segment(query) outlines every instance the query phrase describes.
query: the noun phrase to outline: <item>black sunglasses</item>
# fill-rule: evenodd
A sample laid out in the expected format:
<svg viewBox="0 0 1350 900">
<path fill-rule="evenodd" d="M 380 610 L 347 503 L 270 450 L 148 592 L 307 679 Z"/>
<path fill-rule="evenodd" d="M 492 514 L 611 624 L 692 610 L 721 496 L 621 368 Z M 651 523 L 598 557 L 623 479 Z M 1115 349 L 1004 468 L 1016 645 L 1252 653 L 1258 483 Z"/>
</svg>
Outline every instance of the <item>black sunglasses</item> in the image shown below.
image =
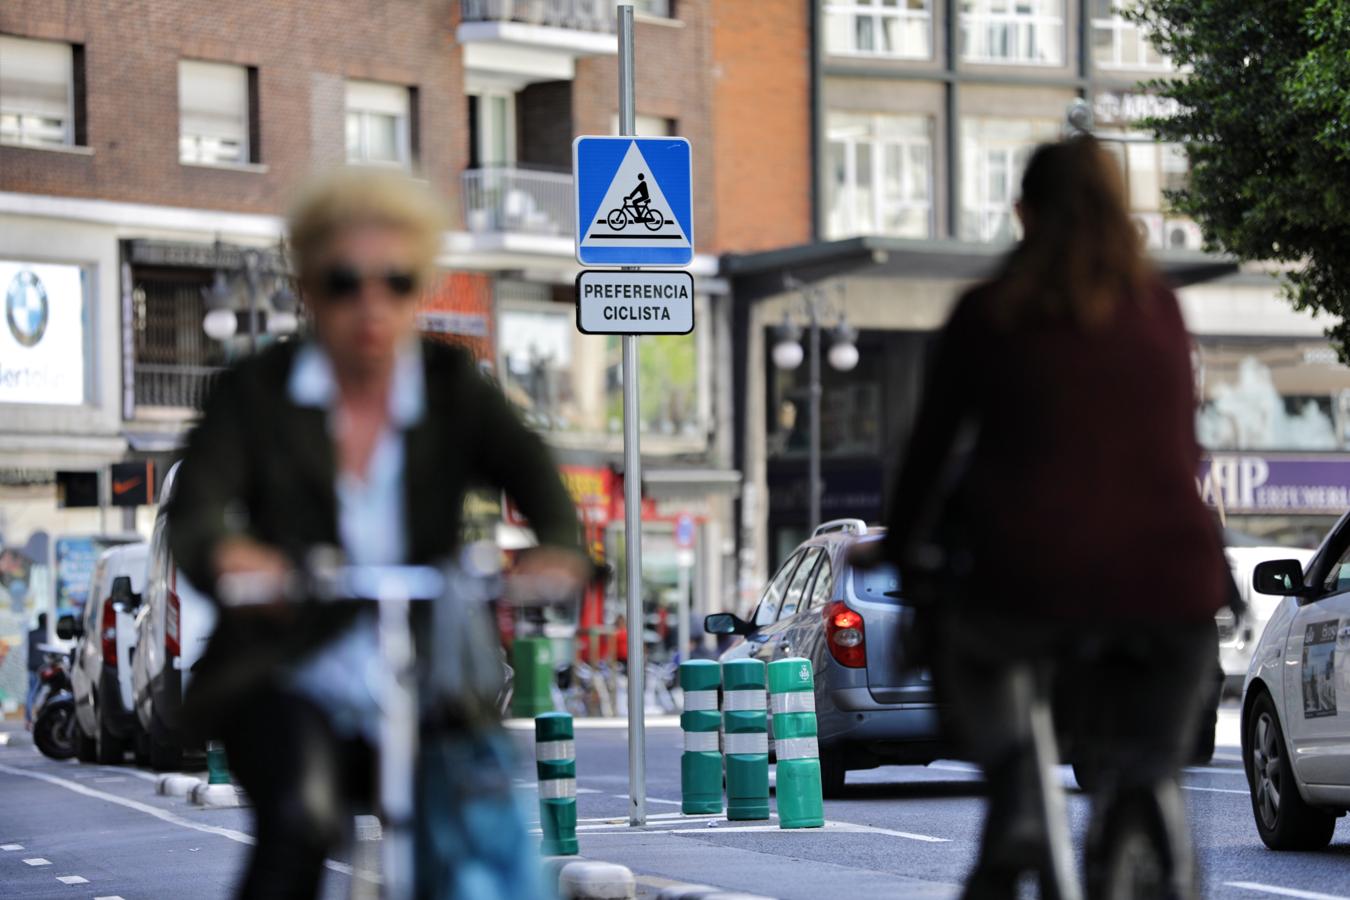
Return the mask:
<svg viewBox="0 0 1350 900">
<path fill-rule="evenodd" d="M 410 298 L 417 288 L 417 278 L 413 272 L 392 269 L 381 272 L 364 272 L 350 266 L 342 265 L 334 265 L 325 270 L 320 277 L 326 299 L 337 301 L 349 301 L 358 299 L 363 281 L 374 280 L 381 282 L 392 295 L 401 299 Z"/>
</svg>

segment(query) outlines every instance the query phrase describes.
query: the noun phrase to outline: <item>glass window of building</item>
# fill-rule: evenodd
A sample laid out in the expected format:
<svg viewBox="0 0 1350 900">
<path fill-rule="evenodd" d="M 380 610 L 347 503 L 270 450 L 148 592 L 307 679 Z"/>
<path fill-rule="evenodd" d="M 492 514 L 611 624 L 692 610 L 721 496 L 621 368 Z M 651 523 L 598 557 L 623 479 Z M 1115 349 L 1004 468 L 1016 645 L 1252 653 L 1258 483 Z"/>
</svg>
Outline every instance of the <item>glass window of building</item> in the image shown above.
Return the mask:
<svg viewBox="0 0 1350 900">
<path fill-rule="evenodd" d="M 961 0 L 960 34 L 962 60 L 975 63 L 1004 64 L 1063 65 L 1065 53 L 1065 0 Z"/>
<path fill-rule="evenodd" d="M 499 377 L 504 390 L 532 427 L 551 433 L 559 444 L 618 444 L 622 434 L 622 348 L 619 336 L 584 335 L 576 331 L 574 298 L 570 288 L 504 280 L 497 287 Z M 711 399 L 702 361 L 705 353 L 698 330 L 689 335 L 655 336 L 643 340 L 639 349 L 640 427 L 650 448 L 699 449 L 706 445 Z"/>
<path fill-rule="evenodd" d="M 844 55 L 876 56 L 901 59 L 928 59 L 932 57 L 932 0 L 828 0 L 825 9 L 826 51 L 831 54 Z"/>
<path fill-rule="evenodd" d="M 821 369 L 821 450 L 825 457 L 870 456 L 881 452 L 883 419 L 882 388 L 886 360 L 885 345 L 863 337 L 859 340 L 859 364 L 850 372 L 839 372 L 822 360 Z M 793 370 L 778 369 L 766 360 L 771 392 L 766 433 L 768 456 L 783 458 L 804 458 L 809 454 L 810 434 L 810 399 L 808 366 L 804 364 Z M 829 342 L 827 330 L 822 336 L 822 353 L 826 352 Z M 767 332 L 767 347 L 772 347 L 773 332 Z"/>
<path fill-rule="evenodd" d="M 1037 143 L 1055 139 L 1060 123 L 1051 119 L 1038 120 L 968 117 L 962 123 L 961 210 L 960 234 L 963 241 L 1002 242 L 1012 240 L 1020 233 L 1012 207 L 1019 193 L 1022 172 Z"/>
<path fill-rule="evenodd" d="M 1137 6 L 1137 0 L 1091 0 L 1090 17 L 1093 62 L 1101 70 L 1167 70 L 1171 68 L 1170 60 L 1158 52 L 1149 41 L 1147 31 L 1124 16 L 1124 12 Z"/>
<path fill-rule="evenodd" d="M 1197 385 L 1203 402 L 1197 414 L 1197 431 L 1200 442 L 1207 450 L 1317 451 L 1350 449 L 1350 369 L 1339 362 L 1334 351 L 1325 341 L 1292 339 L 1244 339 L 1202 338 L 1197 341 L 1195 362 Z"/>
<path fill-rule="evenodd" d="M 1203 235 L 1192 220 L 1172 213 L 1167 193 L 1185 187 L 1189 176 L 1189 161 L 1182 145 L 1153 142 L 1151 134 L 1137 128 L 1136 123 L 1145 117 L 1174 115 L 1178 108 L 1174 101 L 1144 93 L 1100 92 L 1093 101 L 1099 127 L 1096 133 L 1106 149 L 1116 157 L 1121 166 L 1131 209 L 1151 249 L 1198 250 L 1203 249 Z"/>
<path fill-rule="evenodd" d="M 895 115 L 831 112 L 827 119 L 828 161 L 830 175 L 827 229 L 831 239 L 868 234 L 927 239 L 932 234 L 932 122 L 928 117 Z"/>
<path fill-rule="evenodd" d="M 508 89 L 492 89 L 469 94 L 469 103 L 473 145 L 471 149 L 471 168 L 486 168 L 508 166 L 515 163 L 517 156 L 516 125 L 516 93 Z"/>
<path fill-rule="evenodd" d="M 74 101 L 74 54 L 71 44 L 0 36 L 0 142 L 38 146 L 62 146 L 75 144 Z"/>
<path fill-rule="evenodd" d="M 368 81 L 347 81 L 346 86 L 346 134 L 347 162 L 357 164 L 384 165 L 408 168 L 412 165 L 410 92 L 407 87 Z"/>
<path fill-rule="evenodd" d="M 662 137 L 676 135 L 676 120 L 658 116 L 643 114 L 636 114 L 634 118 L 636 135 L 644 137 Z M 619 134 L 619 122 L 618 115 L 611 115 L 611 134 Z"/>
<path fill-rule="evenodd" d="M 179 60 L 179 102 L 180 112 L 179 157 L 181 162 L 192 164 L 242 164 L 250 161 L 248 70 L 243 66 L 187 60 Z"/>
</svg>

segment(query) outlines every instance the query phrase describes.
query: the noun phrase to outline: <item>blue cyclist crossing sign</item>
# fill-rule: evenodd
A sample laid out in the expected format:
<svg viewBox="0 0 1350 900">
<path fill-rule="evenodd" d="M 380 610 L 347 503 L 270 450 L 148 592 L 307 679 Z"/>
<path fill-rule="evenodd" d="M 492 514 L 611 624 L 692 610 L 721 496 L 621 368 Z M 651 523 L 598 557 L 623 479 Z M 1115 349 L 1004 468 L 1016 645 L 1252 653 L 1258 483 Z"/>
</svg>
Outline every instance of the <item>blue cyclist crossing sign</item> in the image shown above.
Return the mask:
<svg viewBox="0 0 1350 900">
<path fill-rule="evenodd" d="M 573 155 L 577 221 L 576 236 L 577 260 L 584 265 L 635 266 L 687 266 L 693 259 L 692 183 L 690 144 L 681 137 L 580 136 L 573 143 Z"/>
</svg>

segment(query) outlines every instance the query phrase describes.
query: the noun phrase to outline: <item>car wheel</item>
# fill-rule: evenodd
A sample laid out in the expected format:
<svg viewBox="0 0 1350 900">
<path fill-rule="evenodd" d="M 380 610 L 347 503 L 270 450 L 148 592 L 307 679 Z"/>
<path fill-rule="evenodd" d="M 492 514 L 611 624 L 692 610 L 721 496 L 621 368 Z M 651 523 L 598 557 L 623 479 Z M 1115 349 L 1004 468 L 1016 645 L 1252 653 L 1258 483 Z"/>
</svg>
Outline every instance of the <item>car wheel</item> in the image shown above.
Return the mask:
<svg viewBox="0 0 1350 900">
<path fill-rule="evenodd" d="M 1217 710 L 1213 714 L 1202 716 L 1204 721 L 1197 735 L 1191 765 L 1201 766 L 1209 764 L 1212 760 L 1215 752 L 1216 740 Z"/>
<path fill-rule="evenodd" d="M 174 771 L 181 768 L 182 760 L 181 748 L 168 739 L 158 727 L 152 721 L 152 729 L 148 737 L 149 749 L 149 762 L 152 769 L 159 772 Z"/>
<path fill-rule="evenodd" d="M 48 704 L 44 709 L 34 725 L 33 736 L 34 742 L 40 752 L 51 759 L 64 760 L 73 757 L 76 752 L 76 732 L 74 724 L 74 710 L 72 702 L 67 701 Z"/>
<path fill-rule="evenodd" d="M 148 766 L 150 761 L 150 739 L 148 734 L 143 729 L 137 728 L 134 740 L 134 759 L 137 766 L 144 767 Z"/>
<path fill-rule="evenodd" d="M 1254 817 L 1260 837 L 1269 848 L 1276 850 L 1312 850 L 1324 848 L 1331 842 L 1336 818 L 1330 813 L 1307 804 L 1298 791 L 1287 748 L 1274 704 L 1269 694 L 1263 691 L 1255 699 L 1249 717 L 1247 739 L 1243 745 L 1244 766 L 1248 776 Z"/>
<path fill-rule="evenodd" d="M 97 745 L 95 739 L 86 735 L 77 720 L 75 727 L 76 751 L 76 758 L 83 763 L 92 763 L 97 761 Z"/>
<path fill-rule="evenodd" d="M 1092 793 L 1096 791 L 1100 783 L 1100 767 L 1091 761 L 1080 759 L 1072 762 L 1072 771 L 1080 789 L 1086 793 Z"/>
<path fill-rule="evenodd" d="M 819 760 L 821 775 L 822 793 L 824 798 L 836 799 L 843 796 L 847 771 L 842 751 L 826 752 L 822 750 Z"/>
<path fill-rule="evenodd" d="M 109 729 L 100 715 L 98 719 L 98 733 L 96 737 L 96 760 L 99 764 L 108 765 L 122 764 L 125 750 L 122 740 L 116 737 Z"/>
</svg>

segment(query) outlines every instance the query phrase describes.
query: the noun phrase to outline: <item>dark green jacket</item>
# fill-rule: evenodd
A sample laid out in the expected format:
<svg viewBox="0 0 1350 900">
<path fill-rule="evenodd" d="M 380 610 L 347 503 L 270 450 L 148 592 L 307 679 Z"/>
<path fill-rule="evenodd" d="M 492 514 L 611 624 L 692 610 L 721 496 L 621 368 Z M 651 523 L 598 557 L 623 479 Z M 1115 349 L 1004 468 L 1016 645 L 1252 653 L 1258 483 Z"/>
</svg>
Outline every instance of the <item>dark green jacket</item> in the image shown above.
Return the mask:
<svg viewBox="0 0 1350 900">
<path fill-rule="evenodd" d="M 220 376 L 199 424 L 191 433 L 168 508 L 169 543 L 176 562 L 194 584 L 210 596 L 215 585 L 210 555 L 221 538 L 241 533 L 282 550 L 299 565 L 314 546 L 340 546 L 335 485 L 335 451 L 323 409 L 298 406 L 289 399 L 288 380 L 299 342 L 275 345 Z M 541 544 L 580 548 L 576 511 L 544 443 L 517 416 L 497 387 L 480 374 L 466 351 L 426 341 L 422 347 L 426 386 L 424 416 L 404 436 L 408 563 L 434 563 L 449 558 L 460 542 L 465 491 L 476 486 L 504 489 L 530 523 Z M 342 612 L 302 604 L 282 618 L 222 610 L 216 629 L 194 672 L 184 716 L 190 732 L 204 737 L 254 691 L 273 684 L 283 665 L 294 662 L 332 637 L 350 621 Z"/>
</svg>

